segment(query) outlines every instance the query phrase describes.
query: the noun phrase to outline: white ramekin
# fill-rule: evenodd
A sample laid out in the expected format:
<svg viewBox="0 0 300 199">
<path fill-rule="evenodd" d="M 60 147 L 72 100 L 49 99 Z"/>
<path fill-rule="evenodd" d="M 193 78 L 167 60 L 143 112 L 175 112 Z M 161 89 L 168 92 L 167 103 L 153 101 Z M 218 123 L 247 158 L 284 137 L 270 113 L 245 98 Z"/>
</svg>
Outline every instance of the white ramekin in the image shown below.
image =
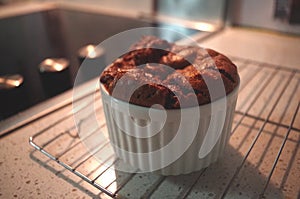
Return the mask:
<svg viewBox="0 0 300 199">
<path fill-rule="evenodd" d="M 222 154 L 230 136 L 233 119 L 238 92 L 239 85 L 228 95 L 211 103 L 195 107 L 179 109 L 163 110 L 156 109 L 154 112 L 158 114 L 166 115 L 166 120 L 159 120 L 153 121 L 151 126 L 147 124 L 151 123 L 149 115 L 150 108 L 134 105 L 117 99 L 110 96 L 102 85 L 100 87 L 106 122 L 109 134 L 109 138 L 116 154 L 120 158 L 125 162 L 142 171 L 152 171 L 164 175 L 173 175 L 186 174 L 207 167 L 218 159 Z M 182 112 L 186 115 L 194 111 L 199 111 L 200 115 L 199 119 L 191 117 L 185 120 L 181 127 L 182 132 L 188 135 L 193 127 L 195 130 L 195 136 L 190 144 L 188 140 L 190 136 L 184 136 L 174 145 L 166 151 L 157 156 L 147 156 L 147 153 L 158 150 L 164 147 L 174 139 L 178 129 Z M 212 148 L 201 158 L 199 152 L 204 140 L 208 142 L 204 137 L 211 134 L 215 142 Z M 146 125 L 141 132 L 141 128 L 137 128 L 135 124 Z M 178 150 L 185 150 L 181 156 L 176 155 Z M 158 129 L 161 129 L 154 135 L 151 134 Z M 186 148 L 180 145 L 186 145 L 188 142 L 188 147 Z M 224 118 L 219 119 L 223 112 Z M 216 108 L 212 112 L 212 105 Z M 125 112 L 127 106 L 130 111 Z M 219 131 L 219 137 L 215 134 Z M 215 122 L 211 123 L 213 117 Z M 124 132 L 130 132 L 130 135 Z M 225 103 L 225 111 L 224 108 L 224 101 Z M 166 165 L 166 162 L 171 164 Z M 134 153 L 127 153 L 129 151 Z"/>
</svg>

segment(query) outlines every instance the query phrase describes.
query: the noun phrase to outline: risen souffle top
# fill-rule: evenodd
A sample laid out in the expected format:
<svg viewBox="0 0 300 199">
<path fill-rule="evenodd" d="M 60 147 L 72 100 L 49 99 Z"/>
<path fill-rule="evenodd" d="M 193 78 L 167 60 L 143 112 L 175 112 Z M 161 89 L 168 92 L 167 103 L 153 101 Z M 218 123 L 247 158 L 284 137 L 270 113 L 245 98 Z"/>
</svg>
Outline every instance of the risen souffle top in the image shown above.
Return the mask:
<svg viewBox="0 0 300 199">
<path fill-rule="evenodd" d="M 211 102 L 228 94 L 233 91 L 239 82 L 239 77 L 236 66 L 225 56 L 211 49 L 205 49 L 194 46 L 180 46 L 152 36 L 145 36 L 130 48 L 130 51 L 116 60 L 104 70 L 100 77 L 100 81 L 110 95 L 118 99 L 141 106 L 150 107 L 155 104 L 159 104 L 168 109 L 174 109 L 182 107 L 188 107 L 206 104 Z M 221 91 L 215 90 L 213 97 L 211 97 L 208 87 L 215 89 L 222 89 L 217 86 L 213 86 L 215 82 L 220 82 L 221 78 L 223 82 L 225 90 Z M 196 93 L 196 103 L 194 101 Z"/>
</svg>

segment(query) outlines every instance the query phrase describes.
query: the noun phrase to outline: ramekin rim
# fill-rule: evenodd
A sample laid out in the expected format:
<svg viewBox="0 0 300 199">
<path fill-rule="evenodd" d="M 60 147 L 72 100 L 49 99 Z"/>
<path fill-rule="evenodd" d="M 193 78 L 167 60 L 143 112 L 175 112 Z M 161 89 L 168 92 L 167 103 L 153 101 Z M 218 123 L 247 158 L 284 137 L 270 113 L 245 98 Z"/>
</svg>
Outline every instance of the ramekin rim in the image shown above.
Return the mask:
<svg viewBox="0 0 300 199">
<path fill-rule="evenodd" d="M 169 112 L 181 110 L 192 110 L 192 109 L 210 106 L 212 103 L 216 103 L 220 102 L 226 98 L 229 98 L 234 95 L 238 93 L 240 84 L 240 81 L 238 81 L 238 83 L 234 89 L 228 94 L 214 101 L 204 104 L 196 106 L 186 107 L 178 109 L 167 109 L 159 110 L 161 109 L 156 109 L 154 110 L 161 111 L 167 111 Z M 128 106 L 128 105 L 133 108 L 147 111 L 152 107 L 147 107 L 134 104 L 118 99 L 114 97 L 109 94 L 108 93 L 106 89 L 102 83 L 100 83 L 101 97 L 103 101 L 103 99 L 102 95 L 105 94 L 106 96 L 106 97 L 110 98 L 116 102 L 124 105 Z"/>
</svg>

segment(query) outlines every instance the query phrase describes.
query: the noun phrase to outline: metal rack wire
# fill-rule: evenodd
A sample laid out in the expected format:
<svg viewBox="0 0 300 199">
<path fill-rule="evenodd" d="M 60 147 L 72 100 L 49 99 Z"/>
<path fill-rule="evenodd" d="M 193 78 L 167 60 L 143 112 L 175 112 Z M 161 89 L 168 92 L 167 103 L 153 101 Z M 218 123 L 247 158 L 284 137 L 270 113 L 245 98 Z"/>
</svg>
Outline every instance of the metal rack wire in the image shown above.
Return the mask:
<svg viewBox="0 0 300 199">
<path fill-rule="evenodd" d="M 100 130 L 106 131 L 105 123 L 102 123 L 98 129 L 77 128 L 91 131 L 85 138 L 80 138 L 73 123 L 69 121 L 72 117 L 72 112 L 67 113 L 62 117 L 50 124 L 44 129 L 34 134 L 29 141 L 33 147 L 63 167 L 106 194 L 111 197 L 146 198 L 195 198 L 203 197 L 210 198 L 235 198 L 240 196 L 255 198 L 279 198 L 283 197 L 300 198 L 299 178 L 300 174 L 299 164 L 300 156 L 299 146 L 300 140 L 300 113 L 299 109 L 300 103 L 300 70 L 293 69 L 282 66 L 277 66 L 251 60 L 247 60 L 236 57 L 230 57 L 238 65 L 241 78 L 241 83 L 230 143 L 225 153 L 225 158 L 207 168 L 191 174 L 178 176 L 161 176 L 151 173 L 142 174 L 121 172 L 114 169 L 121 160 L 117 159 L 112 160 L 114 154 L 107 154 L 104 160 L 110 162 L 109 166 L 95 161 L 93 155 L 105 149 L 109 142 L 105 140 L 99 141 L 100 145 L 90 152 L 83 146 L 82 141 Z M 86 110 L 90 103 L 86 101 L 85 105 L 75 111 L 84 113 L 84 117 L 80 121 L 80 125 L 85 125 L 92 113 Z M 97 110 L 101 111 L 102 108 L 100 104 Z M 101 96 L 97 96 L 99 101 Z"/>
</svg>

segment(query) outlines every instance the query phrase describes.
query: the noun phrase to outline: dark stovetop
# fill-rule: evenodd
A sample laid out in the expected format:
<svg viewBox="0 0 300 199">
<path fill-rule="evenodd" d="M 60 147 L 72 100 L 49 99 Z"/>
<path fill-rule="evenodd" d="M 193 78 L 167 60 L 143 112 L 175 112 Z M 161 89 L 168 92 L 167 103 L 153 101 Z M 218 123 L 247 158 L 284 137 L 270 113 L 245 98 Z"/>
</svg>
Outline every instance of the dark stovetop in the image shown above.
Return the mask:
<svg viewBox="0 0 300 199">
<path fill-rule="evenodd" d="M 0 67 L 0 75 L 13 74 L 19 73 L 24 77 L 24 81 L 22 85 L 16 89 L 6 91 L 0 90 L 0 120 L 6 118 L 62 92 L 71 88 L 75 79 L 80 63 L 77 54 L 78 49 L 88 44 L 98 44 L 111 36 L 123 31 L 140 27 L 170 27 L 170 24 L 147 22 L 137 19 L 99 14 L 60 9 L 54 9 L 13 17 L 0 19 Z M 63 84 L 56 80 L 57 77 L 45 77 L 38 71 L 38 66 L 44 59 L 49 57 L 62 57 L 68 59 L 70 63 L 68 70 L 61 75 L 64 80 Z M 182 33 L 191 35 L 200 31 L 183 28 L 172 24 L 171 28 Z M 175 35 L 170 35 L 168 40 L 173 41 L 177 39 Z M 97 77 L 100 74 L 95 74 L 89 78 Z"/>
</svg>

